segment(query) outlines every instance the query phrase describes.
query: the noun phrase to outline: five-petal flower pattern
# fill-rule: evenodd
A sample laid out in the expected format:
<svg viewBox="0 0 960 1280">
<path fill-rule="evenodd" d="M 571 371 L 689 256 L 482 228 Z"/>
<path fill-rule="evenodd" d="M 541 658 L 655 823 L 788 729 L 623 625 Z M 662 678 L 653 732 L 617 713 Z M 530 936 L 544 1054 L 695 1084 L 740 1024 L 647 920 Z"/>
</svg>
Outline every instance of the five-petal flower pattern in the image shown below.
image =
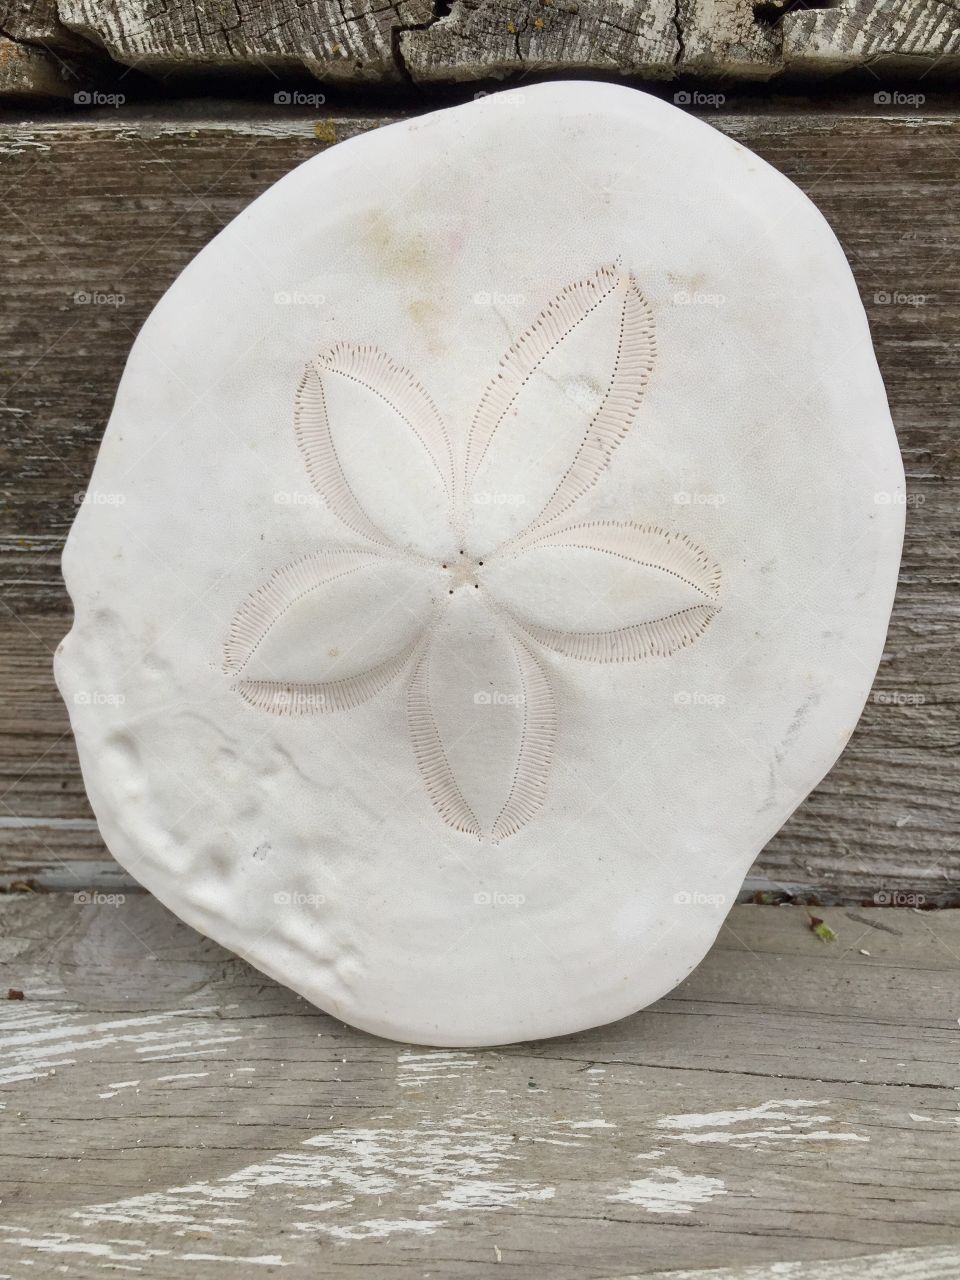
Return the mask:
<svg viewBox="0 0 960 1280">
<path fill-rule="evenodd" d="M 321 352 L 306 368 L 295 399 L 295 437 L 314 491 L 360 545 L 323 546 L 277 569 L 237 610 L 225 647 L 225 671 L 235 678 L 235 690 L 253 708 L 276 715 L 341 714 L 369 700 L 407 672 L 406 711 L 414 758 L 433 808 L 447 826 L 462 834 L 497 842 L 515 834 L 539 813 L 546 797 L 558 727 L 551 664 L 563 659 L 594 663 L 633 662 L 670 655 L 700 637 L 719 609 L 720 566 L 683 533 L 629 520 L 570 520 L 570 511 L 599 479 L 637 416 L 656 358 L 653 315 L 633 276 L 613 263 L 564 288 L 504 354 L 476 409 L 459 453 L 434 402 L 411 374 L 376 346 L 340 342 Z M 569 464 L 536 505 L 536 517 L 508 531 L 497 546 L 485 552 L 467 544 L 467 511 L 477 511 L 477 477 L 505 425 L 521 419 L 531 383 L 595 314 L 608 311 L 613 321 L 601 360 L 605 377 L 590 390 L 570 385 L 580 418 Z M 346 581 L 402 568 L 425 574 L 434 585 L 431 612 L 400 646 L 358 671 L 319 681 L 256 678 L 250 661 L 281 618 Z M 520 723 L 505 784 L 486 821 L 480 817 L 434 709 L 440 682 L 434 669 L 445 612 L 465 596 L 486 615 L 486 637 L 498 637 L 500 659 L 512 665 L 507 679 Z M 447 556 L 434 560 L 389 536 L 367 510 L 347 476 L 337 435 L 336 386 L 360 387 L 405 431 L 428 462 L 450 519 Z M 493 566 L 509 563 L 519 571 L 550 549 L 589 554 L 662 575 L 689 598 L 683 605 L 607 628 L 570 629 L 497 596 L 486 581 Z M 559 593 L 567 589 L 561 571 Z"/>
</svg>

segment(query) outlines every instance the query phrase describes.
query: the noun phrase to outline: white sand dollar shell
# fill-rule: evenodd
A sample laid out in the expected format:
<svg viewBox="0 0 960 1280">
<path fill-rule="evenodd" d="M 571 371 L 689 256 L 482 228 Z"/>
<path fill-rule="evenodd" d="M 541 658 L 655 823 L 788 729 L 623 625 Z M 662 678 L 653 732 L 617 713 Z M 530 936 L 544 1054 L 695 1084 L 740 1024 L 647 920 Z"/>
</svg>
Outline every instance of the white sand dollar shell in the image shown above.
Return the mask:
<svg viewBox="0 0 960 1280">
<path fill-rule="evenodd" d="M 573 82 L 511 92 L 366 134 L 312 159 L 272 187 L 201 252 L 156 307 L 133 348 L 90 488 L 115 499 L 83 504 L 63 557 L 76 617 L 56 664 L 103 838 L 120 862 L 185 920 L 342 1019 L 386 1036 L 436 1044 L 484 1044 L 566 1033 L 631 1013 L 672 988 L 703 958 L 757 853 L 835 760 L 857 721 L 880 657 L 897 576 L 903 521 L 903 471 L 863 311 L 842 251 L 819 213 L 793 185 L 741 146 L 658 100 L 622 87 Z"/>
</svg>

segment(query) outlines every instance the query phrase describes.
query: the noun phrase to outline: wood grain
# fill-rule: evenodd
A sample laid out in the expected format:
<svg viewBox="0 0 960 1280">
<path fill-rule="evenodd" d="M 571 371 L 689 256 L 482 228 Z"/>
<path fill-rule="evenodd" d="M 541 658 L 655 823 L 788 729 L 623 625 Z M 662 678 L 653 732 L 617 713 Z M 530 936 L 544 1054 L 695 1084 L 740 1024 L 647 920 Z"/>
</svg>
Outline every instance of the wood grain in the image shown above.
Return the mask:
<svg viewBox="0 0 960 1280">
<path fill-rule="evenodd" d="M 60 580 L 59 553 L 85 487 L 131 341 L 149 310 L 198 249 L 254 196 L 333 137 L 344 139 L 389 119 L 380 113 L 311 117 L 295 111 L 234 114 L 213 121 L 189 105 L 178 118 L 104 112 L 98 120 L 0 124 L 0 160 L 7 193 L 0 210 L 11 281 L 0 325 L 3 436 L 0 529 L 0 866 L 7 881 L 26 878 L 61 887 L 117 883 L 87 807 L 67 720 L 50 675 L 51 654 L 69 626 L 69 606 Z M 901 582 L 884 661 L 862 720 L 839 764 L 760 856 L 748 887 L 818 894 L 826 900 L 871 901 L 876 894 L 917 893 L 939 903 L 960 901 L 957 704 L 960 669 L 956 640 L 960 609 L 960 521 L 955 406 L 960 360 L 957 173 L 960 121 L 955 113 L 930 114 L 768 109 L 754 113 L 712 112 L 711 122 L 765 156 L 815 198 L 839 234 L 861 287 L 906 462 L 910 499 Z"/>
<path fill-rule="evenodd" d="M 954 77 L 960 70 L 960 23 L 956 6 L 951 0 L 848 0 L 836 5 L 819 5 L 789 13 L 782 21 L 781 62 L 782 70 L 820 78 L 862 68 L 879 77 Z"/>
<path fill-rule="evenodd" d="M 779 1268 L 775 1273 L 777 1280 L 954 1280 L 960 1263 L 960 1251 L 953 1246 L 887 1251 L 879 1254 L 873 1253 L 842 1261 L 802 1261 Z M 648 1276 L 646 1280 L 773 1280 L 770 1268 L 761 1267 L 716 1268 L 663 1272 Z M 618 1277 L 613 1280 L 631 1280 L 631 1277 Z"/>
<path fill-rule="evenodd" d="M 146 895 L 94 902 L 55 895 L 0 899 L 0 982 L 25 998 L 0 1002 L 0 1091 L 5 1106 L 0 1161 L 0 1270 L 17 1277 L 55 1272 L 60 1265 L 81 1279 L 128 1268 L 156 1277 L 278 1274 L 320 1278 L 362 1274 L 370 1280 L 504 1276 L 527 1280 L 586 1280 L 729 1267 L 717 1278 L 748 1280 L 747 1267 L 796 1260 L 810 1266 L 782 1274 L 804 1280 L 954 1276 L 960 1223 L 957 1024 L 960 912 L 887 912 L 877 928 L 840 909 L 825 913 L 839 940 L 821 943 L 798 908 L 736 907 L 710 955 L 679 989 L 640 1015 L 582 1035 L 488 1051 L 439 1051 L 387 1043 L 342 1026 L 188 929 Z"/>
<path fill-rule="evenodd" d="M 440 16 L 412 31 L 401 31 L 398 48 L 407 71 L 416 83 L 449 82 L 562 71 L 602 71 L 654 79 L 694 78 L 728 85 L 744 81 L 792 80 L 799 76 L 821 80 L 845 72 L 859 71 L 875 77 L 952 80 L 960 71 L 960 23 L 952 0 L 824 0 L 799 6 L 780 0 L 764 4 L 749 0 L 660 0 L 644 5 L 596 0 L 589 4 L 520 4 L 505 0 L 454 0 L 448 15 Z"/>
<path fill-rule="evenodd" d="M 57 0 L 0 0 L 0 29 L 5 37 L 49 54 L 54 58 L 77 53 L 91 54 L 95 49 L 75 33 L 68 30 L 58 17 Z"/>
<path fill-rule="evenodd" d="M 428 0 L 397 0 L 388 4 L 346 3 L 342 0 L 276 0 L 266 4 L 253 0 L 235 0 L 228 5 L 212 0 L 179 0 L 158 6 L 146 0 L 127 0 L 107 6 L 95 0 L 57 0 L 60 23 L 89 42 L 103 47 L 114 61 L 163 77 L 227 71 L 277 80 L 278 72 L 308 71 L 328 85 L 353 84 L 398 84 L 403 71 L 393 52 L 398 31 L 427 22 L 434 12 Z"/>
<path fill-rule="evenodd" d="M 631 73 L 652 80 L 673 78 L 681 50 L 674 0 L 653 0 L 645 5 L 626 4 L 619 0 L 592 0 L 587 4 L 531 4 L 518 0 L 469 0 L 451 5 L 449 13 L 421 28 L 400 33 L 398 50 L 408 73 L 416 85 L 501 79 L 524 74 L 552 74 L 572 70 L 602 74 Z"/>
<path fill-rule="evenodd" d="M 449 5 L 422 0 L 375 4 L 367 0 L 235 0 L 229 5 L 216 0 L 121 0 L 105 6 L 96 0 L 0 0 L 0 32 L 23 45 L 23 66 L 34 66 L 33 91 L 57 96 L 56 81 L 42 79 L 39 68 L 78 53 L 91 90 L 116 91 L 132 69 L 148 92 L 151 80 L 174 92 L 234 76 L 260 89 L 285 89 L 279 77 L 313 76 L 325 86 L 425 87 L 547 74 L 587 73 L 639 77 L 651 81 L 693 77 L 728 85 L 743 81 L 830 77 L 856 70 L 870 76 L 945 80 L 960 72 L 960 27 L 952 0 L 824 0 L 797 6 L 782 0 L 648 0 L 643 4 L 622 0 L 537 0 L 453 0 Z M 0 95 L 12 88 L 0 74 Z"/>
<path fill-rule="evenodd" d="M 685 74 L 711 78 L 725 77 L 735 80 L 769 80 L 781 70 L 781 52 L 784 28 L 791 18 L 789 13 L 778 21 L 761 19 L 754 4 L 746 0 L 712 0 L 707 5 L 700 0 L 677 0 L 677 27 L 682 36 L 682 53 L 678 54 L 679 71 Z"/>
</svg>

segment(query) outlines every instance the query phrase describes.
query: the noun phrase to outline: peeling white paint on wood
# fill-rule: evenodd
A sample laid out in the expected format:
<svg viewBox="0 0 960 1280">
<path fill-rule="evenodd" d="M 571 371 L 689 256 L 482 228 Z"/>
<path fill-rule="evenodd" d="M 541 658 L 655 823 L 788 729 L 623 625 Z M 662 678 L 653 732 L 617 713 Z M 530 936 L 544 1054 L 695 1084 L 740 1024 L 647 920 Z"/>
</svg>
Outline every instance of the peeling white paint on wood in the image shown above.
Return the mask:
<svg viewBox="0 0 960 1280">
<path fill-rule="evenodd" d="M 811 1261 L 789 1261 L 760 1266 L 745 1266 L 663 1271 L 645 1274 L 642 1280 L 955 1280 L 960 1272 L 960 1249 L 952 1246 L 900 1249 L 848 1258 Z M 641 1277 L 620 1275 L 609 1280 L 641 1280 Z"/>
<path fill-rule="evenodd" d="M 357 1240 L 382 1239 L 397 1233 L 431 1234 L 442 1224 L 438 1221 L 415 1220 L 405 1219 L 396 1220 L 370 1219 L 351 1225 L 330 1228 L 329 1233 L 334 1240 L 344 1243 Z"/>
<path fill-rule="evenodd" d="M 630 1181 L 621 1191 L 607 1197 L 611 1201 L 633 1204 L 655 1213 L 668 1214 L 689 1214 L 696 1205 L 702 1204 L 726 1193 L 726 1187 L 721 1179 L 710 1176 L 686 1173 L 677 1167 L 663 1166 L 652 1170 L 647 1177 Z"/>
<path fill-rule="evenodd" d="M 222 1226 L 222 1210 L 270 1192 L 279 1192 L 285 1222 L 293 1217 L 295 1229 L 344 1243 L 386 1234 L 433 1231 L 444 1222 L 437 1214 L 501 1209 L 526 1201 L 552 1199 L 556 1190 L 524 1178 L 505 1176 L 520 1159 L 511 1136 L 494 1128 L 495 1117 L 487 1116 L 485 1128 L 459 1118 L 414 1129 L 346 1128 L 312 1136 L 296 1151 L 282 1153 L 212 1181 L 197 1182 L 80 1209 L 71 1216 L 90 1226 L 104 1227 L 108 1224 L 173 1226 L 193 1232 Z M 373 1208 L 385 1208 L 391 1197 L 411 1191 L 421 1198 L 420 1217 L 360 1217 L 365 1201 Z M 317 1204 L 314 1199 L 317 1190 L 335 1192 L 335 1198 Z M 327 1221 L 306 1221 L 298 1216 L 310 1212 L 327 1214 Z M 328 1221 L 340 1210 L 347 1210 L 347 1220 Z M 303 1192 L 309 1193 L 310 1202 L 302 1202 Z"/>
<path fill-rule="evenodd" d="M 199 1039 L 192 1042 L 195 1047 L 186 1048 L 191 1042 L 180 1041 L 168 1046 L 163 1046 L 162 1051 L 155 1047 L 142 1047 L 137 1050 L 143 1062 L 170 1062 L 199 1057 L 205 1059 L 218 1054 L 224 1054 L 229 1051 L 225 1046 L 242 1041 L 242 1036 L 228 1036 L 224 1035 Z"/>
<path fill-rule="evenodd" d="M 406 1049 L 367 1037 L 307 1007 L 207 942 L 191 944 L 187 932 L 148 898 L 127 902 L 124 931 L 107 928 L 113 909 L 59 904 L 49 898 L 0 902 L 0 934 L 28 1000 L 0 1006 L 0 1022 L 38 1027 L 47 1056 L 61 1054 L 65 1042 L 105 1043 L 42 1080 L 24 1079 L 5 1084 L 0 1180 L 19 1185 L 15 1201 L 6 1198 L 0 1270 L 34 1277 L 62 1270 L 84 1280 L 130 1272 L 158 1280 L 206 1280 L 231 1268 L 240 1276 L 267 1270 L 333 1280 L 362 1267 L 365 1280 L 417 1280 L 513 1272 L 527 1280 L 559 1280 L 559 1273 L 615 1277 L 642 1258 L 644 1268 L 730 1267 L 723 1280 L 773 1279 L 770 1258 L 834 1255 L 824 1280 L 845 1280 L 846 1257 L 869 1238 L 875 1251 L 950 1243 L 960 1220 L 955 994 L 960 960 L 960 913 L 890 915 L 900 933 L 877 935 L 884 968 L 866 968 L 856 954 L 826 957 L 796 912 L 737 907 L 734 928 L 676 994 L 632 1020 L 558 1041 L 465 1052 Z M 163 1031 L 168 1043 L 243 1036 L 207 1065 L 146 1066 L 140 1035 Z M 902 1280 L 957 1280 L 960 1268 L 932 1270 L 917 1254 Z M 150 942 L 151 964 L 129 964 L 131 929 Z M 821 1016 L 824 979 L 845 991 L 843 1006 Z M 131 1012 L 102 1011 L 110 945 L 118 946 L 108 998 Z M 899 1022 L 891 1019 L 890 974 L 897 974 Z M 785 1261 L 778 1279 L 808 1276 Z M 51 970 L 48 954 L 55 943 L 64 962 Z M 31 1009 L 30 993 L 51 993 Z M 926 946 L 931 926 L 943 945 Z"/>
<path fill-rule="evenodd" d="M 122 1046 L 129 1046 L 144 1062 L 169 1057 L 205 1056 L 213 1052 L 225 1052 L 225 1045 L 239 1040 L 242 1036 L 225 1031 L 211 1035 L 211 1023 L 202 1016 L 217 1011 L 216 1006 L 201 1006 L 191 1009 L 177 1009 L 142 1015 L 109 1017 L 92 1020 L 85 1013 L 32 1006 L 30 1002 L 15 1002 L 0 1010 L 0 1084 L 41 1078 L 62 1067 L 76 1065 L 80 1056 L 88 1058 Z"/>
<path fill-rule="evenodd" d="M 665 1116 L 657 1122 L 657 1129 L 674 1131 L 666 1135 L 669 1139 L 694 1144 L 714 1143 L 746 1147 L 770 1146 L 781 1142 L 802 1141 L 870 1142 L 869 1136 L 820 1127 L 835 1123 L 822 1102 L 804 1099 L 775 1099 L 753 1107 L 743 1107 L 730 1111 L 682 1114 Z M 760 1127 L 741 1128 L 746 1124 L 752 1126 L 759 1121 Z M 817 1113 L 810 1113 L 806 1108 L 817 1108 Z"/>
<path fill-rule="evenodd" d="M 174 1249 L 148 1247 L 139 1242 L 124 1242 L 120 1241 L 102 1242 L 75 1237 L 66 1232 L 52 1232 L 33 1234 L 20 1228 L 0 1225 L 0 1231 L 8 1233 L 18 1246 L 44 1254 L 61 1255 L 84 1255 L 92 1259 L 100 1259 L 106 1262 L 106 1271 L 129 1270 L 139 1272 L 144 1268 L 122 1265 L 130 1263 L 166 1259 L 185 1262 L 194 1261 L 217 1261 L 264 1266 L 285 1266 L 281 1255 L 244 1255 L 208 1254 L 196 1252 L 180 1252 Z"/>
<path fill-rule="evenodd" d="M 476 1055 L 466 1051 L 450 1050 L 419 1050 L 405 1049 L 399 1053 L 397 1060 L 397 1079 L 402 1088 L 420 1088 L 425 1084 L 441 1080 L 458 1078 L 466 1072 L 474 1070 L 478 1064 Z"/>
</svg>

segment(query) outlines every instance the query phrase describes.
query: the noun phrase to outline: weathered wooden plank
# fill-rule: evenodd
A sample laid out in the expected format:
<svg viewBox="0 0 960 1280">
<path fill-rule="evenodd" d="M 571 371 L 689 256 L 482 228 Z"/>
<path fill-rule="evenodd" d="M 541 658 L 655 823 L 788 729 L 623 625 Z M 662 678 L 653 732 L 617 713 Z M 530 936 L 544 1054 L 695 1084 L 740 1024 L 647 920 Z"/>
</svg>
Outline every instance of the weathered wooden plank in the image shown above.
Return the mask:
<svg viewBox="0 0 960 1280">
<path fill-rule="evenodd" d="M 786 72 L 821 77 L 858 68 L 868 69 L 876 75 L 925 78 L 932 73 L 942 78 L 953 77 L 960 71 L 960 14 L 953 0 L 848 0 L 844 3 L 791 12 L 782 19 L 781 65 Z"/>
<path fill-rule="evenodd" d="M 67 98 L 74 93 L 75 83 L 57 59 L 39 48 L 12 40 L 0 35 L 0 97 L 32 99 Z"/>
<path fill-rule="evenodd" d="M 399 46 L 406 68 L 417 83 L 445 82 L 567 70 L 612 72 L 655 80 L 688 77 L 733 82 L 804 76 L 822 78 L 857 69 L 901 77 L 925 77 L 933 70 L 942 80 L 960 72 L 960 22 L 951 0 L 851 0 L 794 5 L 785 0 L 679 0 L 649 4 L 595 2 L 589 5 L 518 4 L 503 0 L 454 0 L 449 12 L 417 30 L 401 33 Z"/>
<path fill-rule="evenodd" d="M 347 138 L 388 118 L 379 114 L 315 117 L 277 111 L 209 121 L 194 105 L 178 119 L 135 117 L 0 125 L 0 164 L 19 201 L 0 208 L 11 279 L 0 327 L 4 377 L 0 596 L 0 820 L 0 865 L 8 879 L 33 878 L 64 888 L 104 882 L 106 855 L 92 826 L 64 710 L 49 677 L 52 652 L 69 625 L 69 607 L 59 578 L 59 552 L 86 483 L 132 337 L 150 308 L 197 249 L 264 187 L 334 137 Z M 898 890 L 942 902 L 958 900 L 960 868 L 956 718 L 960 664 L 956 643 L 960 596 L 960 515 L 953 387 L 960 376 L 960 294 L 956 158 L 960 151 L 960 118 L 954 113 L 914 115 L 776 109 L 752 114 L 713 112 L 710 120 L 771 160 L 812 195 L 837 229 L 861 285 L 905 456 L 911 497 L 901 584 L 884 662 L 863 719 L 839 765 L 764 852 L 753 871 L 753 883 L 855 901 Z M 50 191 L 70 191 L 70 200 L 50 200 Z"/>
<path fill-rule="evenodd" d="M 821 78 L 857 68 L 899 76 L 955 76 L 960 68 L 960 27 L 952 0 L 850 0 L 795 6 L 783 0 L 582 0 L 575 4 L 553 0 L 454 0 L 450 6 L 426 0 L 396 0 L 392 3 L 279 0 L 259 4 L 252 0 L 171 0 L 161 6 L 142 0 L 103 5 L 94 0 L 0 0 L 0 32 L 31 47 L 23 58 L 41 64 L 45 51 L 59 56 L 78 51 L 91 60 L 92 84 L 110 88 L 124 70 L 134 69 L 173 84 L 231 72 L 267 83 L 279 74 L 311 74 L 328 86 L 421 84 L 430 85 L 555 73 L 600 73 L 663 80 L 689 76 L 731 82 L 803 75 Z"/>
<path fill-rule="evenodd" d="M 931 1280 L 960 1224 L 956 995 L 960 950 L 960 913 L 887 912 L 876 929 L 841 910 L 825 913 L 839 941 L 821 943 L 797 908 L 737 908 L 708 959 L 676 992 L 639 1016 L 579 1036 L 488 1051 L 436 1051 L 390 1044 L 343 1027 L 180 924 L 147 895 L 85 903 L 53 895 L 0 901 L 0 981 L 25 997 L 0 1003 L 0 1077 L 5 1119 L 0 1156 L 0 1268 L 19 1277 L 66 1264 L 77 1278 L 129 1267 L 158 1278 L 277 1271 L 296 1277 L 484 1277 L 494 1274 L 534 1280 L 587 1280 L 697 1268 L 763 1266 L 785 1260 L 833 1261 L 914 1249 L 911 1276 Z"/>
<path fill-rule="evenodd" d="M 960 1270 L 960 1249 L 947 1246 L 942 1248 L 910 1249 L 867 1254 L 840 1262 L 836 1260 L 792 1263 L 776 1269 L 777 1280 L 953 1280 Z M 645 1280 L 773 1280 L 769 1268 L 761 1267 L 717 1268 L 663 1272 L 647 1276 Z M 636 1277 L 617 1277 L 612 1280 L 636 1280 Z"/>
<path fill-rule="evenodd" d="M 572 70 L 596 73 L 631 73 L 652 80 L 673 78 L 681 49 L 674 0 L 653 0 L 646 4 L 616 0 L 593 0 L 587 4 L 531 4 L 518 0 L 465 0 L 450 5 L 450 12 L 424 27 L 400 33 L 398 48 L 406 69 L 416 83 L 480 81 L 532 73 L 549 74 Z"/>
<path fill-rule="evenodd" d="M 340 0 L 274 0 L 266 5 L 254 0 L 234 0 L 229 6 L 213 0 L 186 0 L 162 5 L 136 0 L 105 6 L 94 0 L 58 0 L 57 9 L 61 23 L 91 43 L 101 45 L 115 61 L 164 76 L 223 70 L 276 77 L 277 72 L 307 71 L 327 83 L 399 83 L 403 74 L 393 51 L 398 31 L 430 20 L 433 10 L 429 0 L 397 0 L 393 3 L 345 3 Z"/>
<path fill-rule="evenodd" d="M 10 39 L 45 50 L 55 56 L 79 53 L 89 54 L 94 50 L 81 37 L 64 26 L 58 14 L 57 0 L 0 0 L 0 31 Z"/>
<path fill-rule="evenodd" d="M 781 69 L 782 28 L 779 22 L 758 17 L 756 5 L 746 0 L 677 0 L 677 26 L 682 35 L 682 53 L 678 58 L 681 73 L 709 78 L 726 77 L 745 80 L 768 80 Z"/>
</svg>

